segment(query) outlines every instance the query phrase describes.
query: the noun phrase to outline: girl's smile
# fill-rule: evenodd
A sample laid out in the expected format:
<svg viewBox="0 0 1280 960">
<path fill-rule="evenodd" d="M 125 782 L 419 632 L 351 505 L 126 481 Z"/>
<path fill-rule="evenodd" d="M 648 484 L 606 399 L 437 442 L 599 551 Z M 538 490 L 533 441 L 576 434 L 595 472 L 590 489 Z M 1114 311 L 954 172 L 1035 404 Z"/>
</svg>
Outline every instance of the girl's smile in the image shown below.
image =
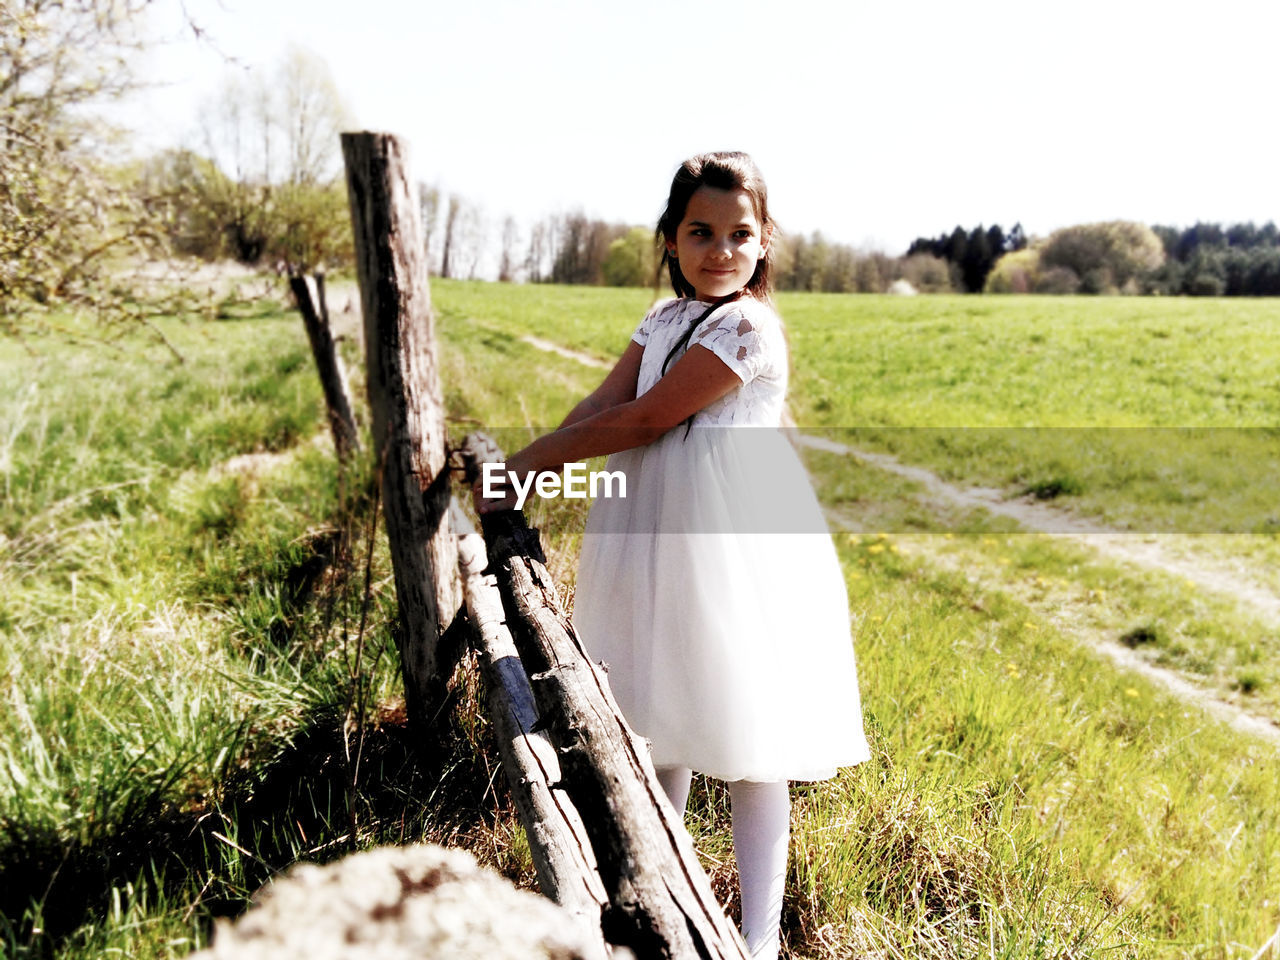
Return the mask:
<svg viewBox="0 0 1280 960">
<path fill-rule="evenodd" d="M 751 279 L 759 261 L 766 256 L 771 231 L 762 231 L 749 193 L 741 189 L 727 190 L 703 185 L 693 193 L 673 239 L 666 242 L 669 253 L 678 260 L 681 273 L 694 288 L 697 300 L 713 301 L 729 296 L 743 289 Z"/>
</svg>

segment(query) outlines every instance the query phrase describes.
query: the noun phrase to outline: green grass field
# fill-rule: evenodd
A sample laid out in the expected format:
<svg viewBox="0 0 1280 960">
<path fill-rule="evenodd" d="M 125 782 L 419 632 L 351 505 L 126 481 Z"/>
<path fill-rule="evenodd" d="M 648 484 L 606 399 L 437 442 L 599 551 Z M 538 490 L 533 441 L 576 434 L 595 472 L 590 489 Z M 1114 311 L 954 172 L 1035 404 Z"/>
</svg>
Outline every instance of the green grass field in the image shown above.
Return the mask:
<svg viewBox="0 0 1280 960">
<path fill-rule="evenodd" d="M 1280 301 L 1135 298 L 973 297 L 960 295 L 915 297 L 781 293 L 775 299 L 787 325 L 793 360 L 793 410 L 801 426 L 862 427 L 1276 427 L 1280 411 Z M 436 304 L 445 317 L 465 318 L 505 333 L 534 334 L 602 358 L 617 357 L 655 294 L 650 290 L 567 287 L 527 287 L 441 281 L 434 286 Z"/>
<path fill-rule="evenodd" d="M 112 350 L 54 342 L 0 343 L 0 565 L 4 711 L 0 713 L 0 950 L 9 957 L 180 957 L 206 940 L 212 918 L 238 913 L 255 887 L 296 859 L 326 859 L 376 843 L 434 839 L 466 846 L 522 883 L 531 882 L 529 860 L 493 762 L 478 756 L 487 732 L 469 678 L 460 682 L 455 749 L 415 761 L 395 698 L 394 598 L 385 546 L 369 536 L 369 471 L 337 471 L 300 322 L 283 313 L 242 321 L 161 324 L 186 364 L 139 336 Z M 1081 645 L 1080 635 L 1143 637 L 1139 652 L 1262 716 L 1280 711 L 1277 633 L 1224 600 L 983 516 L 952 514 L 904 481 L 826 454 L 809 459 L 825 503 L 857 533 L 839 533 L 874 760 L 824 784 L 797 787 L 785 930 L 790 957 L 1253 957 L 1280 925 L 1280 756 L 1274 744 L 1237 733 Z M 850 441 L 930 467 L 959 483 L 990 483 L 1015 492 L 1024 481 L 1009 465 L 1048 465 L 1023 428 L 1273 428 L 1279 423 L 1280 305 L 1269 301 L 793 296 L 779 298 L 793 349 L 793 407 L 803 427 L 849 430 Z M 620 352 L 652 292 L 437 282 L 433 290 L 443 343 L 442 377 L 455 428 L 503 427 L 505 444 L 555 423 L 603 372 L 520 341 L 532 334 L 605 360 Z M 1085 470 L 1060 498 L 1084 513 L 1176 529 L 1186 509 L 1154 493 L 1110 490 Z M 720 895 L 734 896 L 726 798 L 719 784 L 697 784 L 689 823 Z M 537 506 L 553 572 L 571 597 L 581 510 Z M 1276 567 L 1275 531 L 1206 539 L 1209 553 Z M 1003 427 L 956 457 L 917 428 Z M 372 608 L 358 661 L 361 602 L 367 591 Z M 1236 476 L 1206 470 L 1207 497 Z M 364 742 L 360 766 L 350 761 L 352 736 Z"/>
<path fill-rule="evenodd" d="M 830 938 L 832 956 L 869 950 L 901 955 L 1073 955 L 1113 948 L 1138 954 L 1251 955 L 1276 928 L 1277 822 L 1259 797 L 1276 795 L 1276 748 L 1231 733 L 1142 680 L 1081 649 L 1082 630 L 1108 641 L 1142 636 L 1143 652 L 1264 716 L 1278 719 L 1277 630 L 1170 577 L 1120 567 L 1050 538 L 1011 534 L 1007 522 L 948 512 L 896 478 L 818 453 L 809 460 L 825 499 L 851 529 L 932 530 L 925 558 L 901 536 L 854 536 L 846 553 L 868 708 L 884 738 L 882 765 L 803 796 L 796 881 L 806 893 L 794 921 L 813 951 Z M 1031 471 L 1063 451 L 1025 427 L 1116 432 L 1122 441 L 1175 428 L 1263 428 L 1280 423 L 1280 395 L 1251 383 L 1233 388 L 1252 399 L 1248 417 L 1223 413 L 1224 383 L 1244 368 L 1274 378 L 1280 353 L 1280 312 L 1272 302 L 1199 304 L 1172 301 L 851 297 L 779 296 L 793 351 L 793 409 L 801 427 L 892 453 L 963 483 L 989 483 L 1021 493 L 1009 462 Z M 557 311 L 553 289 L 538 290 L 522 313 L 518 290 L 463 284 L 436 285 L 446 340 L 483 328 L 537 336 L 603 359 L 616 355 L 644 307 L 631 292 L 589 302 L 597 334 L 576 295 Z M 1166 491 L 1183 477 L 1090 492 L 1083 472 L 1074 509 L 1110 520 L 1118 513 L 1174 527 L 1187 516 L 1168 512 Z M 520 406 L 477 403 L 475 416 L 501 425 L 554 423 L 575 399 L 572 390 L 547 406 L 567 372 L 562 357 L 541 353 L 548 377 L 522 386 Z M 1255 561 L 1277 557 L 1274 533 L 1216 538 L 1214 557 L 1246 550 Z M 725 860 L 723 798 L 712 796 L 699 825 L 718 862 Z M 1094 382 L 1103 345 L 1115 363 L 1151 372 L 1122 384 Z M 936 435 L 974 426 L 992 428 L 962 451 L 936 449 Z M 954 401 L 939 387 L 921 388 L 941 368 L 970 371 Z M 1206 470 L 1210 495 L 1249 468 L 1232 463 L 1233 471 Z M 1014 346 L 1024 340 L 1044 352 L 1033 368 Z M 476 382 L 502 374 L 477 354 Z M 1178 364 L 1193 365 L 1193 399 L 1180 381 Z M 1237 845 L 1250 822 L 1259 828 L 1247 853 Z M 1172 341 L 1156 362 L 1148 341 Z M 1226 454 L 1196 457 L 1215 466 Z M 993 572 L 975 585 L 975 568 Z M 603 374 L 585 369 L 589 386 Z"/>
</svg>

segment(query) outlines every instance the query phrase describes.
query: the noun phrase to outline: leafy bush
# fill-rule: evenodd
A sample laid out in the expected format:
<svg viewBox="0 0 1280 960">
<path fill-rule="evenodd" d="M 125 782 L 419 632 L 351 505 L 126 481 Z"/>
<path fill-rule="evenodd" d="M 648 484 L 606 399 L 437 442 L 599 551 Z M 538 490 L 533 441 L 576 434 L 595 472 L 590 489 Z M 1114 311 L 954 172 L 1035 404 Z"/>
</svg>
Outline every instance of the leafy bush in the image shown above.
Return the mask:
<svg viewBox="0 0 1280 960">
<path fill-rule="evenodd" d="M 610 242 L 607 255 L 601 267 L 604 284 L 611 286 L 645 286 L 652 283 L 657 269 L 657 247 L 652 232 L 646 228 L 637 226 L 631 228 L 625 235 Z"/>
<path fill-rule="evenodd" d="M 1081 279 L 1071 268 L 1060 266 L 1052 266 L 1041 271 L 1038 275 L 1034 289 L 1036 293 L 1053 294 L 1073 294 L 1078 292 L 1081 287 Z"/>
<path fill-rule="evenodd" d="M 1206 271 L 1195 274 L 1186 285 L 1186 292 L 1193 296 L 1203 296 L 1214 297 L 1223 295 L 1225 283 L 1221 277 L 1211 272 Z"/>
<path fill-rule="evenodd" d="M 1041 264 L 1047 268 L 1059 267 L 1071 270 L 1080 281 L 1080 290 L 1090 293 L 1108 293 L 1126 289 L 1134 290 L 1144 277 L 1161 266 L 1165 259 L 1164 247 L 1157 235 L 1145 225 L 1127 221 L 1113 221 L 1067 227 L 1054 232 L 1040 250 Z"/>
<path fill-rule="evenodd" d="M 920 253 L 904 258 L 900 263 L 901 278 L 906 280 L 917 290 L 923 293 L 947 293 L 952 292 L 950 269 L 948 263 L 943 259 L 928 253 Z"/>
<path fill-rule="evenodd" d="M 988 275 L 984 288 L 984 293 L 1029 293 L 1036 289 L 1040 271 L 1040 258 L 1038 250 L 1030 247 L 1003 255 L 996 263 Z"/>
</svg>

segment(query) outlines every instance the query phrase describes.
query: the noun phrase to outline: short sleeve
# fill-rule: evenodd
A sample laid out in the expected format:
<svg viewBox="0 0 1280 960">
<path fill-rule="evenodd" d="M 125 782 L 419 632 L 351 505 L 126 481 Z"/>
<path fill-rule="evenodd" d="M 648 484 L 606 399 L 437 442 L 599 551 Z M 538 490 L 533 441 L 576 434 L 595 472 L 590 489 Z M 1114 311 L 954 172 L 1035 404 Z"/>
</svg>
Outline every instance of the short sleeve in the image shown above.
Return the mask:
<svg viewBox="0 0 1280 960">
<path fill-rule="evenodd" d="M 647 345 L 654 322 L 657 317 L 672 301 L 668 299 L 660 302 L 652 307 L 642 320 L 632 335 L 631 340 L 642 346 Z"/>
<path fill-rule="evenodd" d="M 768 364 L 767 342 L 760 327 L 760 318 L 751 316 L 740 307 L 726 312 L 723 316 L 711 318 L 694 336 L 692 343 L 707 348 L 723 361 L 745 383 L 749 382 L 761 373 Z"/>
</svg>

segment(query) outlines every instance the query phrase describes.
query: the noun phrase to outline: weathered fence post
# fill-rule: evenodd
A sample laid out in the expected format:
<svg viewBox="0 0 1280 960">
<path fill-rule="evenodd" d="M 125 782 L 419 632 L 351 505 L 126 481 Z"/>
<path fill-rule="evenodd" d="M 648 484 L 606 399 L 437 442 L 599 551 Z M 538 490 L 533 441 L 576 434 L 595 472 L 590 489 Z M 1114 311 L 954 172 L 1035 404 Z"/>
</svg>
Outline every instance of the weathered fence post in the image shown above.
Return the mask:
<svg viewBox="0 0 1280 960">
<path fill-rule="evenodd" d="M 558 755 L 559 781 L 554 785 L 568 795 L 587 834 L 608 903 L 600 922 L 608 943 L 628 948 L 641 960 L 748 960 L 745 945 L 717 902 L 679 815 L 672 810 L 658 782 L 643 741 L 631 731 L 610 693 L 604 671 L 591 660 L 562 608 L 556 588 L 543 563 L 539 539 L 518 511 L 505 511 L 481 517 L 490 568 L 499 588 L 506 623 L 533 694 L 538 717 L 536 729 L 546 732 Z M 478 474 L 480 458 L 497 459 L 497 449 L 468 437 L 462 448 L 471 480 Z"/>
<path fill-rule="evenodd" d="M 344 370 L 338 355 L 330 326 L 323 284 L 323 274 L 317 274 L 314 279 L 293 273 L 288 279 L 304 323 L 325 397 L 329 420 L 339 461 L 345 463 L 360 450 L 360 446 Z"/>
<path fill-rule="evenodd" d="M 372 417 L 372 439 L 381 470 L 384 511 L 393 564 L 400 617 L 399 640 L 409 717 L 422 733 L 442 707 L 454 663 L 439 640 L 460 606 L 456 546 L 447 517 L 450 494 L 443 401 L 438 375 L 434 329 L 418 211 L 409 180 L 404 148 L 395 136 L 363 132 L 341 134 L 364 320 L 368 390 Z"/>
</svg>

